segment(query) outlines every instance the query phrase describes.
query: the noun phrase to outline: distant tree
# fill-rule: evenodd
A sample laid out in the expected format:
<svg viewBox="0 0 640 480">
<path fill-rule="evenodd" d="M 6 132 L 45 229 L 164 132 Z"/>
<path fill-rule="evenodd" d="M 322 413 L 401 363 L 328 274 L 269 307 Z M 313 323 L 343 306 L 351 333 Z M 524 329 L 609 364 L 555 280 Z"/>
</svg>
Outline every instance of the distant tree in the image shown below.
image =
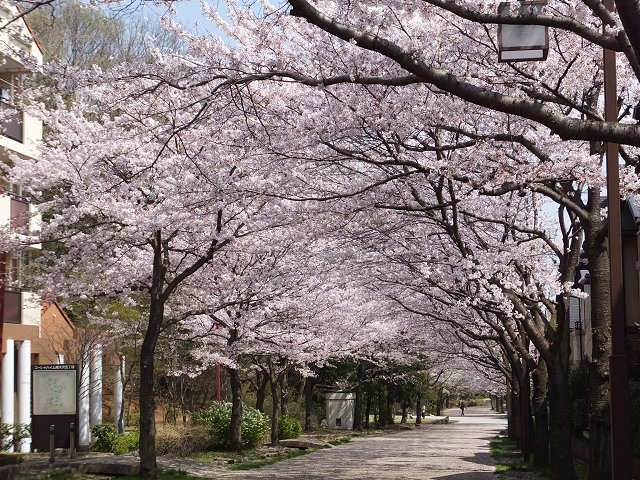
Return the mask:
<svg viewBox="0 0 640 480">
<path fill-rule="evenodd" d="M 114 16 L 105 11 L 76 0 L 66 0 L 45 5 L 33 11 L 26 16 L 27 21 L 43 50 L 45 61 L 56 61 L 68 66 L 85 67 L 96 65 L 103 68 L 124 62 L 152 60 L 152 47 L 161 51 L 178 50 L 181 42 L 177 36 L 162 26 L 157 16 L 153 17 L 151 12 L 145 17 L 141 11 L 125 16 Z M 154 40 L 151 48 L 150 39 Z"/>
</svg>

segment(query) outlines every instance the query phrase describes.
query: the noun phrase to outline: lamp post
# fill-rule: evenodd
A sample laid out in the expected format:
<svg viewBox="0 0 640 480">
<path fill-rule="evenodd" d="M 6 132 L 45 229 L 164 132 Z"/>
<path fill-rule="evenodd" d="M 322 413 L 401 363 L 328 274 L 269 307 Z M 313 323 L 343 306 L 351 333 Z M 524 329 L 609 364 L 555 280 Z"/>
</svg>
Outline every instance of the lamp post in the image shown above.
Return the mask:
<svg viewBox="0 0 640 480">
<path fill-rule="evenodd" d="M 607 173 L 608 219 L 608 244 L 610 268 L 611 337 L 611 353 L 609 365 L 612 480 L 631 480 L 630 436 L 628 416 L 630 412 L 628 392 L 628 361 L 625 348 L 625 332 L 626 328 L 624 294 L 619 177 L 618 144 L 606 142 Z M 616 54 L 613 50 L 604 49 L 603 61 L 605 101 L 605 122 L 616 122 L 618 114 L 616 76 Z M 603 4 L 610 12 L 615 10 L 614 0 L 604 0 Z"/>
<path fill-rule="evenodd" d="M 548 27 L 539 25 L 509 24 L 498 24 L 498 58 L 499 62 L 541 61 L 547 59 L 548 47 Z M 529 461 L 532 448 L 530 421 L 531 412 L 530 401 L 529 369 L 527 363 L 523 360 L 521 365 L 522 373 L 519 396 L 521 415 L 521 447 L 524 458 Z M 520 2 L 518 14 L 523 16 L 541 14 L 543 6 L 547 4 L 546 0 L 530 0 Z M 498 8 L 498 14 L 506 18 L 511 14 L 511 2 L 501 2 Z M 528 351 L 529 341 L 522 328 L 523 341 Z"/>
<path fill-rule="evenodd" d="M 539 25 L 505 24 L 498 24 L 498 62 L 542 61 L 546 59 L 549 45 L 548 34 L 548 27 Z M 542 8 L 547 4 L 546 0 L 520 1 L 518 15 L 533 15 L 542 13 Z M 509 17 L 511 10 L 511 2 L 501 2 L 498 8 L 499 16 Z"/>
</svg>

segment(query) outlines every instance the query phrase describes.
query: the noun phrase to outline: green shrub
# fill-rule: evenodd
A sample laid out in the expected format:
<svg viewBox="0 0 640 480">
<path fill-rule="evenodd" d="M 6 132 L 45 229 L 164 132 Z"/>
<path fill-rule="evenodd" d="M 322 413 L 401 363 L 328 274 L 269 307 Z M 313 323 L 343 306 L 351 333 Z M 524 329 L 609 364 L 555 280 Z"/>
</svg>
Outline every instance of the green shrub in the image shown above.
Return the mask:
<svg viewBox="0 0 640 480">
<path fill-rule="evenodd" d="M 31 437 L 31 428 L 30 424 L 14 424 L 0 423 L 0 446 L 2 451 L 6 451 L 10 449 L 10 447 L 17 447 L 22 439 Z"/>
<path fill-rule="evenodd" d="M 297 438 L 301 435 L 302 431 L 302 427 L 300 423 L 297 419 L 287 415 L 279 417 L 278 434 L 278 439 L 293 439 Z"/>
<path fill-rule="evenodd" d="M 99 425 L 95 425 L 90 429 L 95 440 L 91 447 L 92 451 L 103 452 L 112 452 L 114 448 L 116 441 L 118 435 L 115 426 L 108 424 L 103 424 Z"/>
<path fill-rule="evenodd" d="M 140 432 L 137 430 L 133 431 L 129 431 L 122 434 L 117 435 L 116 440 L 113 447 L 112 453 L 118 455 L 122 455 L 128 453 L 137 451 L 139 448 L 140 436 Z"/>
<path fill-rule="evenodd" d="M 100 425 L 94 425 L 91 430 L 95 440 L 91 447 L 93 451 L 112 453 L 119 455 L 135 451 L 139 448 L 139 431 L 132 431 L 121 434 L 117 433 L 115 426 L 108 424 L 102 424 Z"/>
<path fill-rule="evenodd" d="M 246 406 L 243 406 L 242 423 L 242 439 L 243 447 L 254 447 L 260 445 L 265 441 L 267 433 L 269 430 L 269 418 L 254 408 Z"/>
<path fill-rule="evenodd" d="M 228 449 L 230 445 L 231 409 L 231 403 L 215 403 L 209 409 L 194 413 L 192 416 L 192 424 L 210 427 L 213 431 L 215 448 Z M 243 408 L 241 424 L 241 435 L 243 447 L 248 448 L 256 446 L 264 442 L 268 428 L 268 417 L 252 407 L 245 406 Z"/>
</svg>

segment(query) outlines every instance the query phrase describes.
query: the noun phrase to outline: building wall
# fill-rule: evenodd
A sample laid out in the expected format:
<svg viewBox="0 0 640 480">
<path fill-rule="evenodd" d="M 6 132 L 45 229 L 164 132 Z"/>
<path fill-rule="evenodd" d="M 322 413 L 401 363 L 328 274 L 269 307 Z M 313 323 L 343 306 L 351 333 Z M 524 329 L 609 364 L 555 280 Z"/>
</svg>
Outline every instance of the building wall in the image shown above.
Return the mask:
<svg viewBox="0 0 640 480">
<path fill-rule="evenodd" d="M 30 73 L 42 65 L 43 60 L 42 53 L 27 25 L 22 19 L 5 27 L 7 21 L 15 17 L 17 13 L 16 8 L 4 2 L 0 6 L 0 71 L 10 75 Z M 0 147 L 18 154 L 31 157 L 35 157 L 35 142 L 42 138 L 42 122 L 22 112 L 23 138 L 22 142 L 0 135 Z"/>
<path fill-rule="evenodd" d="M 66 315 L 57 303 L 53 303 L 46 308 L 42 313 L 41 326 L 41 336 L 39 340 L 39 344 L 41 348 L 41 353 L 40 364 L 54 364 L 58 363 L 58 354 L 62 353 L 64 355 L 65 363 L 74 363 L 77 361 L 76 352 L 80 348 L 75 345 L 75 328 Z"/>
</svg>

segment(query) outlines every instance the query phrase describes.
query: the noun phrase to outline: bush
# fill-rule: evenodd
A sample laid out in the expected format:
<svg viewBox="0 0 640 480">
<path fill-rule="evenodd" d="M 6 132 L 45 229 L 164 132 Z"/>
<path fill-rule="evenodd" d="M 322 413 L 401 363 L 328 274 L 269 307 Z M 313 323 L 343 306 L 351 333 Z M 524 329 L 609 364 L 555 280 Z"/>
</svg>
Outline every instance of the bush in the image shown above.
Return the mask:
<svg viewBox="0 0 640 480">
<path fill-rule="evenodd" d="M 231 403 L 216 403 L 208 409 L 192 414 L 192 422 L 196 425 L 210 427 L 213 432 L 215 448 L 229 449 L 230 445 L 231 409 Z M 251 407 L 244 405 L 243 410 L 241 424 L 241 430 L 242 444 L 244 448 L 250 448 L 259 445 L 264 442 L 268 428 L 268 417 L 257 410 Z"/>
<path fill-rule="evenodd" d="M 112 452 L 115 445 L 118 434 L 114 426 L 109 424 L 103 424 L 99 425 L 95 425 L 90 429 L 95 440 L 91 447 L 92 451 L 105 452 Z"/>
<path fill-rule="evenodd" d="M 297 438 L 301 435 L 302 431 L 302 426 L 298 420 L 290 416 L 285 415 L 280 417 L 279 421 L 278 430 L 278 439 L 293 439 Z"/>
<path fill-rule="evenodd" d="M 93 451 L 112 453 L 119 455 L 135 451 L 139 448 L 139 431 L 132 431 L 121 434 L 117 433 L 115 426 L 108 424 L 103 424 L 99 425 L 94 425 L 91 430 L 95 440 L 91 447 Z"/>
<path fill-rule="evenodd" d="M 156 440 L 156 452 L 158 456 L 166 455 L 174 457 L 188 457 L 197 452 L 212 450 L 215 446 L 213 441 L 214 437 L 211 427 L 191 425 L 186 426 L 178 425 L 160 425 L 157 427 Z"/>
<path fill-rule="evenodd" d="M 20 443 L 22 439 L 29 438 L 31 435 L 31 428 L 30 424 L 12 424 L 2 423 L 0 426 L 0 446 L 2 451 L 7 451 L 12 446 L 17 447 Z"/>
<path fill-rule="evenodd" d="M 137 451 L 139 448 L 140 436 L 140 432 L 137 430 L 127 432 L 117 435 L 115 443 L 113 448 L 112 453 L 119 455 Z"/>
</svg>

